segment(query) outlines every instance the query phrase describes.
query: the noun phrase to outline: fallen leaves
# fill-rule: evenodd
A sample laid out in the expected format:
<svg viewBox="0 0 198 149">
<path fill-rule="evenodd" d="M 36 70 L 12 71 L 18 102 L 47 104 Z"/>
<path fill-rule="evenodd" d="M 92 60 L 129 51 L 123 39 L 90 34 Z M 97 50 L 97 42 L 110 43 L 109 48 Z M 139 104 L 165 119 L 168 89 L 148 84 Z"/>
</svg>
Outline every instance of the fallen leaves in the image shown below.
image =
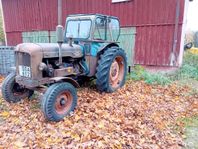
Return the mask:
<svg viewBox="0 0 198 149">
<path fill-rule="evenodd" d="M 4 118 L 8 118 L 10 115 L 10 113 L 6 111 L 4 111 L 0 113 L 0 116 Z"/>
<path fill-rule="evenodd" d="M 177 85 L 173 84 L 166 87 L 157 85 L 155 86 L 148 85 L 142 82 L 135 82 L 129 81 L 123 88 L 112 94 L 99 93 L 93 89 L 85 88 L 78 90 L 78 104 L 77 108 L 72 116 L 66 117 L 63 121 L 56 123 L 46 122 L 39 107 L 39 100 L 34 99 L 30 101 L 26 100 L 16 104 L 9 104 L 0 98 L 0 102 L 3 106 L 0 107 L 0 147 L 2 146 L 6 148 L 54 148 L 103 148 L 107 147 L 120 149 L 121 148 L 179 148 L 183 145 L 182 140 L 183 134 L 176 133 L 174 129 L 175 125 L 182 126 L 182 124 L 177 122 L 178 118 L 187 117 L 193 115 L 198 114 L 197 102 L 197 98 L 188 94 L 189 90 L 187 87 L 178 87 Z M 1 123 L 1 117 L 3 120 Z"/>
<path fill-rule="evenodd" d="M 0 83 L 2 83 L 4 79 L 4 78 L 5 77 L 0 75 Z"/>
</svg>

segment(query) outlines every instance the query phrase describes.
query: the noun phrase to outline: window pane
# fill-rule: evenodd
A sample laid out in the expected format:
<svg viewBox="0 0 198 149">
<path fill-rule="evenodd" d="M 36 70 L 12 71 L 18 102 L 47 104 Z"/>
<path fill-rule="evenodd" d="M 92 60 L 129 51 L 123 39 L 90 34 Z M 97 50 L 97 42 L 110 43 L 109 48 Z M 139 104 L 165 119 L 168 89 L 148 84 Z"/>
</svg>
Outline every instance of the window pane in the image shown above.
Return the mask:
<svg viewBox="0 0 198 149">
<path fill-rule="evenodd" d="M 99 18 L 97 18 L 96 21 L 96 25 L 94 33 L 94 39 L 103 40 L 105 40 L 105 33 L 106 19 L 101 17 Z"/>
<path fill-rule="evenodd" d="M 78 27 L 79 21 L 69 21 L 67 25 L 67 34 L 74 36 L 73 37 L 73 38 L 78 37 Z"/>
<path fill-rule="evenodd" d="M 117 41 L 119 36 L 120 29 L 119 25 L 119 21 L 116 19 L 109 19 L 108 23 L 108 27 L 107 31 L 108 29 L 107 36 L 108 40 L 115 41 Z"/>
<path fill-rule="evenodd" d="M 85 39 L 89 37 L 91 26 L 91 21 L 89 20 L 80 20 L 82 21 L 70 20 L 72 21 L 68 21 L 67 26 L 67 32 L 65 33 L 72 35 L 74 39 L 75 38 L 81 38 Z"/>
<path fill-rule="evenodd" d="M 81 21 L 80 25 L 80 29 L 79 38 L 88 38 L 89 36 L 91 24 L 91 21 Z"/>
</svg>

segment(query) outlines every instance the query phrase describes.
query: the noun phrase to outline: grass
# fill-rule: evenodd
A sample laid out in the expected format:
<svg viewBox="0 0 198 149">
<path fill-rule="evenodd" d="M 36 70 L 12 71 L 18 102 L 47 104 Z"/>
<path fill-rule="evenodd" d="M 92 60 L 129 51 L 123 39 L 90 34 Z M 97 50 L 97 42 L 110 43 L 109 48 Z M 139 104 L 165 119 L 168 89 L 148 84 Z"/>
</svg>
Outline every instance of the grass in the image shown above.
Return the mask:
<svg viewBox="0 0 198 149">
<path fill-rule="evenodd" d="M 191 127 L 198 127 L 198 116 L 196 116 L 189 118 L 184 118 L 180 120 L 184 123 L 184 125 L 186 128 Z"/>
<path fill-rule="evenodd" d="M 137 80 L 135 81 L 143 80 L 147 83 L 150 84 L 154 84 L 167 85 L 175 81 L 191 80 L 195 80 L 198 81 L 198 54 L 194 53 L 190 51 L 187 51 L 184 55 L 184 62 L 181 68 L 176 71 L 175 73 L 170 75 L 166 74 L 159 73 L 157 74 L 150 73 L 147 71 L 141 66 L 138 66 L 140 65 L 134 67 L 134 71 L 127 77 L 130 79 Z"/>
<path fill-rule="evenodd" d="M 194 54 L 189 51 L 185 53 L 184 58 L 184 62 L 182 67 L 177 71 L 175 75 L 174 74 L 172 79 L 174 80 L 189 79 L 193 79 L 198 81 L 198 54 Z"/>
<path fill-rule="evenodd" d="M 183 118 L 181 121 L 184 123 L 185 129 L 184 133 L 185 137 L 185 141 L 184 139 L 186 146 L 185 148 L 188 149 L 195 149 L 193 148 L 197 149 L 198 147 L 198 116 L 194 116 L 196 117 L 187 118 Z"/>
<path fill-rule="evenodd" d="M 146 83 L 151 84 L 157 84 L 166 85 L 171 83 L 171 80 L 166 76 L 160 73 L 156 74 L 149 73 L 149 72 L 145 70 L 142 66 L 136 66 L 135 65 L 134 70 L 130 75 L 128 78 L 136 81 L 144 80 Z"/>
</svg>

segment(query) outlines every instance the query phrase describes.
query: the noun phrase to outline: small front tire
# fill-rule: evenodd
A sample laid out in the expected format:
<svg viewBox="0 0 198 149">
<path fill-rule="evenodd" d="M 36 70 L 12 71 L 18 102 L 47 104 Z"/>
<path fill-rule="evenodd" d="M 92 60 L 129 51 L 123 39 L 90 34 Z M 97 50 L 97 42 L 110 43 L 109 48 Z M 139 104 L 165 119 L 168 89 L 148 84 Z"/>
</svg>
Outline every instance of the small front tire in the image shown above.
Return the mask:
<svg viewBox="0 0 198 149">
<path fill-rule="evenodd" d="M 50 121 L 59 121 L 63 119 L 66 116 L 73 112 L 77 104 L 77 93 L 75 87 L 69 83 L 56 83 L 49 87 L 45 94 L 44 95 L 42 101 L 42 108 L 45 118 Z"/>
<path fill-rule="evenodd" d="M 10 73 L 5 79 L 2 86 L 2 95 L 5 100 L 10 103 L 16 103 L 22 100 L 23 99 L 31 97 L 33 95 L 34 91 L 24 88 L 17 83 L 16 84 L 15 77 L 16 77 L 15 73 Z"/>
</svg>

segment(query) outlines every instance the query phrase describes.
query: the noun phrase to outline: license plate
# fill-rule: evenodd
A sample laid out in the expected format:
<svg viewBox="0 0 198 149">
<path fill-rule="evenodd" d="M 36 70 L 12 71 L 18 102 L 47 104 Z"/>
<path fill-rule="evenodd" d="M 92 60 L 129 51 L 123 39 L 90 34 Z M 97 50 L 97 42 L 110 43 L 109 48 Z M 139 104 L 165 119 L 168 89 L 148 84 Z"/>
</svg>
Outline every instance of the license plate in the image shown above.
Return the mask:
<svg viewBox="0 0 198 149">
<path fill-rule="evenodd" d="M 19 65 L 19 75 L 25 77 L 31 77 L 31 71 L 30 67 L 21 65 Z"/>
</svg>

